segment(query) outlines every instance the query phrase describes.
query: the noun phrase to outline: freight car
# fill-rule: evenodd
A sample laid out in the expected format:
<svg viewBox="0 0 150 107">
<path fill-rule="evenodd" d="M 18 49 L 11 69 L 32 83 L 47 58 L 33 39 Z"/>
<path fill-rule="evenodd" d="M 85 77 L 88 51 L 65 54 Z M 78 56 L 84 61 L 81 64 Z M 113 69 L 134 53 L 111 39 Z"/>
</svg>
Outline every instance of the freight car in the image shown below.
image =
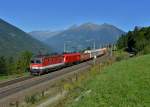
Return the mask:
<svg viewBox="0 0 150 107">
<path fill-rule="evenodd" d="M 90 60 L 90 54 L 88 53 L 81 53 L 80 56 L 80 61 L 82 62 Z"/>
<path fill-rule="evenodd" d="M 98 57 L 104 54 L 104 51 L 101 49 L 97 49 L 93 50 L 87 50 L 83 53 L 89 53 L 90 55 L 90 57 L 91 59 L 95 57 Z"/>
<path fill-rule="evenodd" d="M 100 49 L 101 55 L 102 55 L 106 54 L 108 50 L 106 49 L 108 48 L 102 48 Z"/>
</svg>

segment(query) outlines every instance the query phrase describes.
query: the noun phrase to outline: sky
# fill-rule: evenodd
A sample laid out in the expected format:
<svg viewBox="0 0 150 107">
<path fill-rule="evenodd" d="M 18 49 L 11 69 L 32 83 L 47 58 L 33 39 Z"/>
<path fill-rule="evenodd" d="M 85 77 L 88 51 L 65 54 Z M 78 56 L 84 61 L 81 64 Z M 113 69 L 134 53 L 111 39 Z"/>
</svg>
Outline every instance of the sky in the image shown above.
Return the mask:
<svg viewBox="0 0 150 107">
<path fill-rule="evenodd" d="M 27 32 L 38 30 L 48 30 L 53 31 L 65 29 L 72 25 L 77 24 L 77 25 L 88 22 L 99 24 L 107 23 L 110 24 L 114 25 L 123 30 L 126 31 L 132 30 L 135 26 L 149 26 L 150 24 L 150 0 L 0 0 L 0 18 L 18 27 Z"/>
</svg>

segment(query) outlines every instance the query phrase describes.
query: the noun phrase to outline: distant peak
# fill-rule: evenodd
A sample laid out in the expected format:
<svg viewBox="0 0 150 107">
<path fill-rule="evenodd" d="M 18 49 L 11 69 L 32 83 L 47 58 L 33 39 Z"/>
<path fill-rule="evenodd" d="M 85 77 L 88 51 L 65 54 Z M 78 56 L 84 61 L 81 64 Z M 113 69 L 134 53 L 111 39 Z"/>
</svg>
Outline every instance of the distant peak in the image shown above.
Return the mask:
<svg viewBox="0 0 150 107">
<path fill-rule="evenodd" d="M 103 23 L 102 26 L 114 26 L 112 25 L 107 23 Z"/>
<path fill-rule="evenodd" d="M 81 28 L 94 29 L 95 29 L 95 30 L 99 28 L 99 25 L 97 24 L 93 24 L 95 23 L 87 22 L 89 23 L 85 23 L 79 26 Z"/>
<path fill-rule="evenodd" d="M 73 24 L 73 25 L 69 27 L 69 29 L 73 29 L 79 27 L 75 24 Z"/>
<path fill-rule="evenodd" d="M 98 25 L 91 22 L 88 22 L 81 25 L 82 26 L 93 26 Z"/>
</svg>

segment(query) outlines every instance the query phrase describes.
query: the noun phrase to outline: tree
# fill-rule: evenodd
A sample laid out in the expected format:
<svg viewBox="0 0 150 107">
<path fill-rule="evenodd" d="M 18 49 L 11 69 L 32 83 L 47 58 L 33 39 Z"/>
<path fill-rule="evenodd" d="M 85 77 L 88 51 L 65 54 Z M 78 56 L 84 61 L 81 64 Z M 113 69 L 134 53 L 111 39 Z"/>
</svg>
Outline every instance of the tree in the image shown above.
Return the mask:
<svg viewBox="0 0 150 107">
<path fill-rule="evenodd" d="M 0 74 L 3 75 L 8 75 L 8 72 L 6 62 L 6 58 L 3 56 L 1 56 L 0 59 Z"/>
<path fill-rule="evenodd" d="M 120 37 L 118 41 L 117 42 L 117 47 L 120 49 L 125 49 L 129 52 L 141 53 L 141 52 L 145 54 L 145 53 L 149 53 L 150 51 L 149 52 L 150 48 L 149 50 L 150 44 L 150 27 L 144 27 L 139 29 L 138 27 L 135 27 L 134 31 L 130 31 L 126 34 Z"/>
<path fill-rule="evenodd" d="M 25 52 L 22 52 L 16 64 L 17 68 L 17 72 L 18 70 L 20 74 L 21 73 L 27 71 L 28 71 L 30 63 L 31 57 L 32 57 L 32 53 L 28 51 L 23 51 Z"/>
<path fill-rule="evenodd" d="M 16 69 L 15 68 L 15 62 L 13 57 L 9 57 L 7 60 L 7 64 L 8 74 L 14 74 Z"/>
<path fill-rule="evenodd" d="M 127 41 L 128 37 L 125 35 L 123 35 L 118 39 L 117 44 L 117 48 L 120 49 L 128 47 L 127 46 Z"/>
</svg>

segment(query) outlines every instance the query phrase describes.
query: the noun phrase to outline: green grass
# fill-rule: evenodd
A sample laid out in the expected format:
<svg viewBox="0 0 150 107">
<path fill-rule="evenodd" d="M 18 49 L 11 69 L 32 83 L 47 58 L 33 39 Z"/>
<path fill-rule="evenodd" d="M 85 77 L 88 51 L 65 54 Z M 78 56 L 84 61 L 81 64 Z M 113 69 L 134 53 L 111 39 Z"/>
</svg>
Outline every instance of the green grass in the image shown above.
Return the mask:
<svg viewBox="0 0 150 107">
<path fill-rule="evenodd" d="M 146 55 L 146 56 L 139 57 L 128 60 L 126 60 L 119 62 L 115 63 L 111 66 L 105 68 L 100 74 L 93 78 L 87 81 L 84 85 L 85 90 L 92 90 L 92 92 L 87 95 L 83 96 L 79 101 L 73 101 L 71 105 L 68 106 L 71 107 L 150 107 L 150 55 Z"/>
<path fill-rule="evenodd" d="M 17 74 L 5 76 L 1 76 L 0 74 L 0 82 L 11 80 L 19 77 L 25 76 L 29 76 L 30 73 L 28 72 L 24 73 L 22 75 L 18 74 Z"/>
</svg>

